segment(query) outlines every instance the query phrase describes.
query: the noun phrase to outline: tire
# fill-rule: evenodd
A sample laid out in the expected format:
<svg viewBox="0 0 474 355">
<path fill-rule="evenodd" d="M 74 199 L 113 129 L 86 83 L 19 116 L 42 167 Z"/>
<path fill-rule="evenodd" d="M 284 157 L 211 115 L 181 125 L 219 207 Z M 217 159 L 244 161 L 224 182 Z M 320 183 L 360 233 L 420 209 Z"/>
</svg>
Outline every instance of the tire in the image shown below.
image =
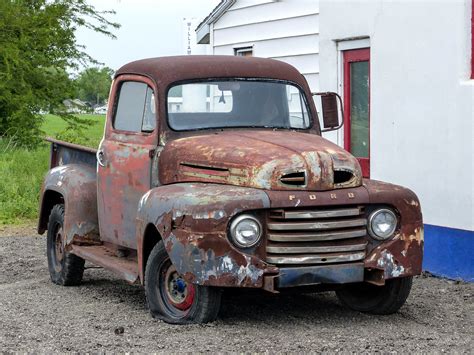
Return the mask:
<svg viewBox="0 0 474 355">
<path fill-rule="evenodd" d="M 48 265 L 51 281 L 56 284 L 64 286 L 72 286 L 80 284 L 83 276 L 85 260 L 64 250 L 63 236 L 64 210 L 64 204 L 57 204 L 52 209 L 49 217 L 47 237 L 47 253 Z"/>
<path fill-rule="evenodd" d="M 367 313 L 382 315 L 386 315 L 394 313 L 400 309 L 404 304 L 408 297 L 412 286 L 412 277 L 388 279 L 384 286 L 377 286 L 366 283 L 355 284 L 346 286 L 340 290 L 336 291 L 339 300 L 346 306 L 354 310 Z"/>
<path fill-rule="evenodd" d="M 154 247 L 147 261 L 145 272 L 145 289 L 147 302 L 151 315 L 168 323 L 173 324 L 205 323 L 214 321 L 217 317 L 220 308 L 221 298 L 221 292 L 220 288 L 202 286 L 188 283 L 179 275 L 172 264 L 164 245 L 163 241 L 159 241 Z"/>
</svg>

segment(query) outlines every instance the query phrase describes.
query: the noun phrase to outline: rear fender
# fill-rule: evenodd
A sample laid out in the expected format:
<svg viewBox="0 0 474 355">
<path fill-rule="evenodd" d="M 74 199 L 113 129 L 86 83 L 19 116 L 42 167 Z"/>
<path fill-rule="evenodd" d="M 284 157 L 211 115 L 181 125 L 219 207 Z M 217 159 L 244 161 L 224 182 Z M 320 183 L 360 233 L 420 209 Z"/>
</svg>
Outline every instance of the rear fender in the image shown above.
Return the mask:
<svg viewBox="0 0 474 355">
<path fill-rule="evenodd" d="M 145 262 L 143 255 L 144 237 L 147 226 L 151 223 L 155 226 L 161 237 L 172 262 L 180 274 L 189 282 L 203 285 L 218 286 L 237 286 L 262 287 L 263 275 L 266 264 L 254 255 L 243 253 L 229 242 L 227 238 L 227 229 L 228 221 L 236 214 L 242 211 L 269 208 L 270 204 L 268 197 L 262 190 L 227 185 L 182 183 L 162 186 L 152 189 L 143 196 L 139 204 L 137 224 L 137 246 L 140 277 L 143 282 Z"/>
<path fill-rule="evenodd" d="M 38 227 L 38 233 L 43 234 L 48 227 L 47 225 L 50 212 L 53 206 L 57 203 L 63 202 L 65 206 L 64 226 L 65 246 L 73 242 L 81 244 L 94 244 L 99 242 L 99 230 L 98 225 L 96 171 L 91 167 L 78 164 L 70 164 L 56 167 L 48 171 L 43 183 L 40 202 L 40 215 Z"/>
</svg>

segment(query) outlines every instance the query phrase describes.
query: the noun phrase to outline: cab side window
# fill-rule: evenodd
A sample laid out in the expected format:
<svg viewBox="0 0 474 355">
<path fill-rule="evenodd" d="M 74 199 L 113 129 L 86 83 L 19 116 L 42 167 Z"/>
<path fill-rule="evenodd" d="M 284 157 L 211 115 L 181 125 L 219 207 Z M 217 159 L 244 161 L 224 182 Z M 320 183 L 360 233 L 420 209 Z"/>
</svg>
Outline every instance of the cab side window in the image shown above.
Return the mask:
<svg viewBox="0 0 474 355">
<path fill-rule="evenodd" d="M 114 129 L 132 132 L 151 132 L 156 128 L 155 100 L 153 91 L 147 84 L 139 82 L 129 81 L 122 83 L 119 92 L 113 123 Z"/>
</svg>

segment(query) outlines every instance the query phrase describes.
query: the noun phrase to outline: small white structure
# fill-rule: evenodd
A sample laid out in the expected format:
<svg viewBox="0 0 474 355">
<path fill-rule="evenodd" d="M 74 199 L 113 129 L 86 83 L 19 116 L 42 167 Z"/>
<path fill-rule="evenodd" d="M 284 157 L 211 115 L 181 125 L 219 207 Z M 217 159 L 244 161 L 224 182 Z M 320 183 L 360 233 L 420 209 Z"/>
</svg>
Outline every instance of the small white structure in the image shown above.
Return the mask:
<svg viewBox="0 0 474 355">
<path fill-rule="evenodd" d="M 89 108 L 87 104 L 79 99 L 67 99 L 63 101 L 63 104 L 67 112 L 75 114 L 80 113 L 86 113 Z"/>
<path fill-rule="evenodd" d="M 305 76 L 313 90 L 318 90 L 319 86 L 318 36 L 319 28 L 318 1 L 306 0 L 286 0 L 282 1 L 268 0 L 230 0 L 221 2 L 208 17 L 201 22 L 196 31 L 198 44 L 210 44 L 210 54 L 219 55 L 229 55 L 254 56 L 277 59 L 288 63 L 296 67 Z"/>
<path fill-rule="evenodd" d="M 341 145 L 358 157 L 366 177 L 387 181 L 409 187 L 420 197 L 425 223 L 425 269 L 437 274 L 474 281 L 474 125 L 474 58 L 473 43 L 474 21 L 473 0 L 434 1 L 350 0 L 282 0 L 278 1 L 252 0 L 224 0 L 196 29 L 198 43 L 210 43 L 213 54 L 250 55 L 278 59 L 292 64 L 305 75 L 313 91 L 336 91 L 343 97 L 345 113 L 343 130 L 327 133 L 325 137 Z"/>
</svg>

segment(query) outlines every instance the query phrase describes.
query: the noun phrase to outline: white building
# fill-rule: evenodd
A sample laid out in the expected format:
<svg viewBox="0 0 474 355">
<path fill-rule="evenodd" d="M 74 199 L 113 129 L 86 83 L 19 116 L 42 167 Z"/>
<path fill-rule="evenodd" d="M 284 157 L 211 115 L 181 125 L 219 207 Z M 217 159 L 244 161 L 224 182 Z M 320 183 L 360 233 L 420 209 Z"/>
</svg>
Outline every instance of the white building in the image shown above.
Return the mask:
<svg viewBox="0 0 474 355">
<path fill-rule="evenodd" d="M 232 0 L 221 2 L 216 8 L 198 27 L 196 31 L 198 43 L 210 43 L 210 54 L 221 55 L 250 55 L 281 60 L 293 65 L 303 73 L 313 89 L 317 90 L 319 83 L 318 39 L 319 27 L 318 2 L 310 0 L 289 0 L 285 1 L 253 0 Z"/>
<path fill-rule="evenodd" d="M 474 108 L 473 25 L 473 0 L 429 1 L 309 0 L 223 0 L 196 30 L 198 43 L 210 43 L 212 54 L 249 55 L 278 59 L 292 64 L 305 75 L 313 91 L 336 91 L 343 97 L 345 109 L 344 128 L 336 132 L 331 132 L 325 136 L 359 157 L 365 176 L 406 186 L 415 191 L 421 200 L 425 225 L 425 269 L 436 274 L 474 281 L 474 141 L 473 112 Z"/>
</svg>

